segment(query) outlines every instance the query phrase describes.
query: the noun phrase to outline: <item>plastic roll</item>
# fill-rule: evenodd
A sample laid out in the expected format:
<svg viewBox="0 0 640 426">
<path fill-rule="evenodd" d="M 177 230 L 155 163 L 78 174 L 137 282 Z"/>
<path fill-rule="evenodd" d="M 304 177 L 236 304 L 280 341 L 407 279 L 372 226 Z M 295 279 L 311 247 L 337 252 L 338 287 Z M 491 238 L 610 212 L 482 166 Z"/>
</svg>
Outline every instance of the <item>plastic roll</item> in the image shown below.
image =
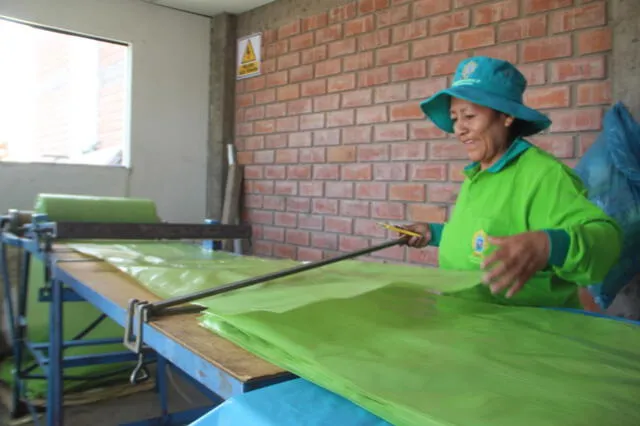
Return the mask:
<svg viewBox="0 0 640 426">
<path fill-rule="evenodd" d="M 104 197 L 61 194 L 39 194 L 36 199 L 34 209 L 36 213 L 47 214 L 50 221 L 91 222 L 145 223 L 155 223 L 160 222 L 154 201 L 146 199 L 115 197 Z"/>
</svg>

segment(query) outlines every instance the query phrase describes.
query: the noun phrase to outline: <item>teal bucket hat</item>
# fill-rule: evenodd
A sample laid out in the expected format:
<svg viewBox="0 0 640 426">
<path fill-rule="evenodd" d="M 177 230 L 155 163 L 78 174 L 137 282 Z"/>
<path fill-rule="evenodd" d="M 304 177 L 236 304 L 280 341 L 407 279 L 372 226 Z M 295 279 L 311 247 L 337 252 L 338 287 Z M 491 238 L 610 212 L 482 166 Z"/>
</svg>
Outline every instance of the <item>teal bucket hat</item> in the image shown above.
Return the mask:
<svg viewBox="0 0 640 426">
<path fill-rule="evenodd" d="M 520 136 L 525 137 L 541 132 L 551 125 L 551 121 L 548 117 L 537 111 L 528 107 L 523 104 L 523 95 L 527 85 L 526 79 L 518 69 L 510 63 L 499 59 L 481 56 L 476 56 L 461 61 L 456 70 L 451 87 L 440 91 L 424 101 L 420 105 L 423 112 L 440 129 L 448 133 L 454 133 L 453 124 L 449 111 L 451 97 L 462 99 L 478 105 L 484 106 L 512 116 L 520 123 Z"/>
</svg>

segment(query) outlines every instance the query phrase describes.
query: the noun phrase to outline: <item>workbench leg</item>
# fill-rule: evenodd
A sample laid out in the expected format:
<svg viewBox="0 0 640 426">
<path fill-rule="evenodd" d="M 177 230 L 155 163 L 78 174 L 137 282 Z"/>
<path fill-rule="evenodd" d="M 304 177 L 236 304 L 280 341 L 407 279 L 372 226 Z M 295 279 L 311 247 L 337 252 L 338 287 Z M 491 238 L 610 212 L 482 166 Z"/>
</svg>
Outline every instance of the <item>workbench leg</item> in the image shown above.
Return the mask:
<svg viewBox="0 0 640 426">
<path fill-rule="evenodd" d="M 62 372 L 63 314 L 62 291 L 63 283 L 54 277 L 51 281 L 51 288 L 52 294 L 50 308 L 50 331 L 49 352 L 48 379 L 48 389 L 47 426 L 63 426 L 63 397 Z"/>
<path fill-rule="evenodd" d="M 161 415 L 163 419 L 169 414 L 167 396 L 167 363 L 164 357 L 157 355 L 157 360 L 156 364 L 157 372 L 157 385 L 160 402 L 161 410 Z"/>
</svg>

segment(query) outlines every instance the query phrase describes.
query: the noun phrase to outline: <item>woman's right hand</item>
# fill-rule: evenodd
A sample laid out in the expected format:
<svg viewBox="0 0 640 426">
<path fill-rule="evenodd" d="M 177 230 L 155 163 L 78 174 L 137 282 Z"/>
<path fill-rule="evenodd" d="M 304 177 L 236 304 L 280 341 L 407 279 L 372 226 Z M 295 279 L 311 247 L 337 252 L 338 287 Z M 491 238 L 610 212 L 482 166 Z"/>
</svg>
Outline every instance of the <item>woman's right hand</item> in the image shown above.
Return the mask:
<svg viewBox="0 0 640 426">
<path fill-rule="evenodd" d="M 415 223 L 417 224 L 405 225 L 400 228 L 417 233 L 421 235 L 421 237 L 409 236 L 407 243 L 408 246 L 416 248 L 422 248 L 428 245 L 428 244 L 431 239 L 431 233 L 429 225 L 426 223 Z M 400 237 L 407 236 L 403 234 L 399 234 Z"/>
</svg>

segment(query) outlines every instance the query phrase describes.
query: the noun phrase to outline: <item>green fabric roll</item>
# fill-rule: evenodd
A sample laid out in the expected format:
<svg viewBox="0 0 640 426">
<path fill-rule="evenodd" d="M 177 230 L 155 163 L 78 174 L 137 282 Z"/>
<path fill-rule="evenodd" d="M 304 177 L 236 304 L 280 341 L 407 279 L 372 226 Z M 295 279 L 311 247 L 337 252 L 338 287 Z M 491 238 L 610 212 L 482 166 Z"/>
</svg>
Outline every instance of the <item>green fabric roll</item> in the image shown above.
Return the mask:
<svg viewBox="0 0 640 426">
<path fill-rule="evenodd" d="M 156 223 L 160 221 L 157 214 L 155 202 L 147 199 L 112 197 L 101 197 L 61 194 L 39 194 L 36 199 L 34 210 L 38 213 L 47 214 L 51 221 L 101 222 Z"/>
</svg>

